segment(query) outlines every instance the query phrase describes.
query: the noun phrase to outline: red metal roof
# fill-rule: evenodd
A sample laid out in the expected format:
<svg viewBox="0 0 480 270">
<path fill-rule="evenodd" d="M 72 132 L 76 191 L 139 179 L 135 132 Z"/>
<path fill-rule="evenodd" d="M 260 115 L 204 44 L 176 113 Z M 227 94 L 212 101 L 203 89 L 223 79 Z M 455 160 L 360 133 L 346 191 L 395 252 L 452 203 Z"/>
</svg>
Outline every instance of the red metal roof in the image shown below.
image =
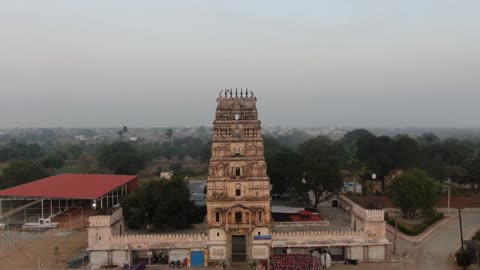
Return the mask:
<svg viewBox="0 0 480 270">
<path fill-rule="evenodd" d="M 313 214 L 310 216 L 304 216 L 297 214 L 292 214 L 294 215 L 290 215 L 290 219 L 291 217 L 292 221 L 299 222 L 303 222 L 318 221 L 322 221 L 321 217 L 317 215 Z"/>
<path fill-rule="evenodd" d="M 312 212 L 311 212 L 307 210 L 302 210 L 304 211 L 300 211 L 298 214 L 301 216 L 308 216 L 306 217 L 312 216 Z"/>
<path fill-rule="evenodd" d="M 40 198 L 77 199 L 97 199 L 121 186 L 125 184 L 129 184 L 130 189 L 135 186 L 137 176 L 118 175 L 84 174 L 61 174 L 21 185 L 3 190 L 0 190 L 0 196 Z"/>
</svg>

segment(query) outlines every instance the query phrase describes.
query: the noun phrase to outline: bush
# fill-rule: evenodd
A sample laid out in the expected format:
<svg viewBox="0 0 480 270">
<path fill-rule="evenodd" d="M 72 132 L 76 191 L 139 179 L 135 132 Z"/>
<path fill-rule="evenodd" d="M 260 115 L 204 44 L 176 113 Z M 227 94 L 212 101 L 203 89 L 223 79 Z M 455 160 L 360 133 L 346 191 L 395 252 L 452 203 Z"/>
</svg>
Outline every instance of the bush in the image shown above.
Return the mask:
<svg viewBox="0 0 480 270">
<path fill-rule="evenodd" d="M 411 236 L 415 236 L 420 234 L 426 230 L 429 227 L 444 218 L 444 214 L 442 213 L 436 213 L 431 216 L 425 219 L 423 223 L 416 225 L 412 228 L 404 226 L 400 224 L 396 224 L 399 231 L 407 235 Z M 390 225 L 394 227 L 395 227 L 395 219 L 388 216 L 388 214 L 385 214 L 385 221 Z"/>
<path fill-rule="evenodd" d="M 475 240 L 480 241 L 480 231 L 478 231 L 472 239 Z"/>
<path fill-rule="evenodd" d="M 474 256 L 475 255 L 471 253 L 473 252 L 467 251 L 463 251 L 465 252 L 460 251 L 455 254 L 455 255 L 457 262 L 458 265 L 464 267 L 470 266 L 472 261 L 472 256 Z"/>
</svg>

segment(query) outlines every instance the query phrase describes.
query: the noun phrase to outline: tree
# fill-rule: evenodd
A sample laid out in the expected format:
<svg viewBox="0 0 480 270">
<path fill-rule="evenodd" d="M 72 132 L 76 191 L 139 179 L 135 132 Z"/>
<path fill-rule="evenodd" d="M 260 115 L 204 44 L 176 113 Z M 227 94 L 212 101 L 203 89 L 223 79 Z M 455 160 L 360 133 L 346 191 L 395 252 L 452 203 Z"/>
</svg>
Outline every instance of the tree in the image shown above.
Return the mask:
<svg viewBox="0 0 480 270">
<path fill-rule="evenodd" d="M 203 222 L 206 213 L 205 209 L 198 209 L 190 199 L 190 192 L 185 181 L 177 179 L 173 179 L 169 181 L 154 181 L 148 182 L 139 186 L 123 203 L 127 225 L 131 228 L 140 228 L 150 224 L 158 228 L 167 225 L 179 229 L 189 228 L 192 223 Z"/>
<path fill-rule="evenodd" d="M 412 138 L 407 135 L 396 135 L 392 142 L 392 150 L 390 154 L 394 162 L 394 167 L 400 169 L 408 169 L 413 167 L 418 164 L 418 159 L 420 152 L 418 144 L 416 140 Z"/>
<path fill-rule="evenodd" d="M 87 174 L 92 173 L 96 173 L 100 172 L 100 167 L 99 169 L 98 163 L 94 156 L 87 153 L 83 153 L 80 157 L 80 166 L 81 172 Z"/>
<path fill-rule="evenodd" d="M 27 158 L 31 159 L 35 159 L 41 157 L 43 154 L 43 152 L 39 144 L 36 143 L 32 143 L 27 146 Z"/>
<path fill-rule="evenodd" d="M 101 150 L 98 160 L 102 167 L 110 169 L 113 173 L 118 174 L 133 175 L 137 173 L 145 167 L 146 157 L 130 144 L 126 142 L 119 142 L 104 146 Z"/>
<path fill-rule="evenodd" d="M 82 146 L 78 145 L 72 145 L 67 147 L 67 151 L 71 159 L 76 160 L 80 159 L 81 156 L 83 152 L 83 150 Z"/>
<path fill-rule="evenodd" d="M 0 161 L 16 160 L 25 159 L 35 159 L 41 157 L 43 153 L 41 148 L 39 144 L 35 143 L 29 144 L 18 143 L 13 140 L 11 142 L 0 148 Z"/>
<path fill-rule="evenodd" d="M 472 180 L 473 185 L 478 185 L 478 189 L 480 190 L 480 156 L 478 156 L 471 162 L 470 169 L 470 173 Z"/>
<path fill-rule="evenodd" d="M 165 134 L 167 137 L 170 143 L 171 143 L 171 140 L 174 132 L 173 129 L 167 129 L 165 132 Z"/>
<path fill-rule="evenodd" d="M 57 153 L 53 153 L 46 156 L 46 157 L 41 160 L 41 164 L 46 168 L 50 170 L 50 174 L 54 175 L 54 170 L 57 169 L 62 168 L 65 164 L 65 160 L 63 156 Z"/>
<path fill-rule="evenodd" d="M 32 161 L 19 161 L 11 163 L 7 168 L 3 169 L 3 173 L 1 177 L 1 188 L 7 188 L 23 184 L 44 178 L 50 176 L 48 170 L 39 163 Z"/>
<path fill-rule="evenodd" d="M 425 133 L 421 135 L 417 140 L 420 144 L 427 145 L 435 144 L 440 142 L 440 139 L 435 134 L 431 133 Z"/>
<path fill-rule="evenodd" d="M 357 184 L 360 179 L 361 181 L 361 177 L 367 173 L 368 171 L 365 165 L 362 163 L 357 159 L 353 157 L 348 162 L 348 171 L 351 173 L 354 178 L 353 193 L 355 196 L 357 193 Z"/>
<path fill-rule="evenodd" d="M 125 126 L 122 128 L 123 134 L 127 134 L 128 132 L 128 128 L 129 127 Z"/>
<path fill-rule="evenodd" d="M 395 160 L 392 154 L 394 152 L 393 141 L 390 137 L 384 136 L 377 137 L 373 136 L 365 136 L 358 139 L 356 144 L 357 150 L 356 155 L 360 162 L 364 163 L 371 172 L 377 174 L 382 181 L 383 177 L 388 174 L 391 170 L 395 168 Z"/>
<path fill-rule="evenodd" d="M 360 139 L 365 138 L 370 138 L 375 136 L 368 131 L 369 130 L 361 129 L 356 129 L 349 132 L 347 132 L 341 140 L 342 144 L 345 146 L 346 150 L 352 153 L 356 153 L 357 149 L 357 144 Z"/>
<path fill-rule="evenodd" d="M 212 152 L 211 150 L 212 142 L 211 140 L 204 144 L 202 144 L 200 151 L 199 149 L 199 153 L 198 158 L 200 162 L 208 162 L 211 158 Z"/>
<path fill-rule="evenodd" d="M 122 139 L 124 134 L 123 130 L 119 130 L 118 133 L 120 141 Z"/>
<path fill-rule="evenodd" d="M 289 148 L 282 146 L 277 140 L 272 137 L 265 137 L 264 140 L 265 154 L 265 158 L 268 165 L 267 168 L 267 173 L 271 180 L 273 187 L 273 193 L 283 193 L 288 192 L 291 188 L 293 183 L 301 181 L 303 172 L 301 167 L 302 165 L 302 159 L 298 154 Z"/>
<path fill-rule="evenodd" d="M 388 195 L 395 205 L 401 209 L 405 217 L 409 218 L 413 218 L 418 210 L 425 214 L 429 213 L 439 198 L 441 187 L 440 183 L 428 176 L 426 172 L 417 169 L 413 169 L 407 171 L 402 175 L 394 180 L 389 190 Z"/>
<path fill-rule="evenodd" d="M 183 167 L 182 163 L 171 163 L 170 166 L 170 171 L 172 171 L 176 174 L 180 173 L 182 171 Z"/>
<path fill-rule="evenodd" d="M 341 188 L 343 181 L 340 172 L 340 168 L 346 161 L 346 154 L 342 145 L 332 141 L 326 137 L 320 136 L 306 142 L 299 147 L 299 153 L 302 158 L 303 179 L 294 183 L 295 192 L 306 202 L 316 208 L 323 201 L 327 199 Z M 311 193 L 313 198 L 309 198 Z"/>
</svg>

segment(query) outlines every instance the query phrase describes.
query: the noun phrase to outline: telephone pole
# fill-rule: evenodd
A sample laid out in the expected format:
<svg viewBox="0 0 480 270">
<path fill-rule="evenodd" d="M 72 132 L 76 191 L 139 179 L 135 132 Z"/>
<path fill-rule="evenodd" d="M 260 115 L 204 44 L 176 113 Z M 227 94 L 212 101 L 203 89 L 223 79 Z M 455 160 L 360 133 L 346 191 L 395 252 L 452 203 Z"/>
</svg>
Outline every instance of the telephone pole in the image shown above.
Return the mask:
<svg viewBox="0 0 480 270">
<path fill-rule="evenodd" d="M 462 221 L 461 210 L 460 208 L 458 209 L 459 215 L 460 231 L 461 238 L 461 242 L 462 258 L 465 256 L 464 247 L 463 230 Z M 466 266 L 464 264 L 463 269 L 466 270 Z"/>
</svg>

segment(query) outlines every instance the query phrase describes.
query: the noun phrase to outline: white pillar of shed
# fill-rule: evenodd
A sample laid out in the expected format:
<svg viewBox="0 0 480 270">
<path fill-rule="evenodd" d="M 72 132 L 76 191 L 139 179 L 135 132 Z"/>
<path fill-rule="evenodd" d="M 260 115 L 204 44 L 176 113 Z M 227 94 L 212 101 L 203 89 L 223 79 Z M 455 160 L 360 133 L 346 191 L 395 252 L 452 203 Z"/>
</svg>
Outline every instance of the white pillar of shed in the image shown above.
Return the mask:
<svg viewBox="0 0 480 270">
<path fill-rule="evenodd" d="M 44 217 L 44 201 L 45 200 L 41 199 L 41 210 L 42 220 Z"/>
</svg>

